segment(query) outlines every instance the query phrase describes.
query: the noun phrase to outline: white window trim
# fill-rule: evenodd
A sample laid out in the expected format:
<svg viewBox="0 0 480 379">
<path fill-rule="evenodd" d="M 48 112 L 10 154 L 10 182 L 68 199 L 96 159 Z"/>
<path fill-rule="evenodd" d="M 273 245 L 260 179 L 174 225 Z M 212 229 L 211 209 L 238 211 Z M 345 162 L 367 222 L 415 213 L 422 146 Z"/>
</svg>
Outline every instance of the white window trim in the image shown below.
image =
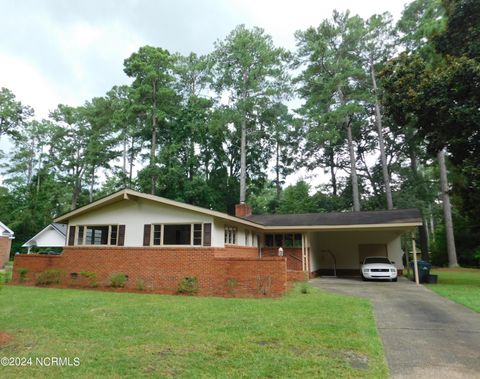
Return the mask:
<svg viewBox="0 0 480 379">
<path fill-rule="evenodd" d="M 150 247 L 166 247 L 171 248 L 171 247 L 175 248 L 190 247 L 199 247 L 203 246 L 204 238 L 204 226 L 205 222 L 191 221 L 193 222 L 178 222 L 156 223 L 151 223 L 150 240 Z M 178 245 L 168 244 L 164 244 L 164 235 L 165 237 L 164 228 L 165 225 L 191 225 L 190 236 L 190 244 L 182 244 Z M 194 224 L 201 224 L 201 245 L 194 245 Z M 154 245 L 154 239 L 153 241 L 154 231 L 154 225 L 161 225 L 160 245 Z"/>
<path fill-rule="evenodd" d="M 75 235 L 74 246 L 118 246 L 119 228 L 119 224 L 80 224 L 76 225 L 70 225 L 75 227 Z M 86 229 L 89 227 L 98 227 L 100 226 L 108 226 L 108 231 L 107 244 L 86 244 L 86 234 L 87 236 Z M 114 245 L 111 244 L 111 236 L 112 226 L 117 226 L 117 243 Z M 79 229 L 80 227 L 84 227 L 83 234 L 82 244 L 78 244 L 78 239 Z"/>
</svg>

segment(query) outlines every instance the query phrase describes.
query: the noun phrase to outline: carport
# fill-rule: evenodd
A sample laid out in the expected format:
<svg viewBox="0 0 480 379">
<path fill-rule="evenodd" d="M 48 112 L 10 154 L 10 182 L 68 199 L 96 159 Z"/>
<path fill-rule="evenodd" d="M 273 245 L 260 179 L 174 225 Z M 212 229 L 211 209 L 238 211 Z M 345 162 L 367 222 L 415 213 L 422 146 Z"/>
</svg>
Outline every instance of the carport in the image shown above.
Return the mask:
<svg viewBox="0 0 480 379">
<path fill-rule="evenodd" d="M 281 246 L 287 258 L 287 267 L 294 270 L 301 270 L 308 273 L 310 277 L 321 276 L 359 276 L 360 263 L 366 256 L 385 256 L 395 263 L 397 270 L 403 271 L 401 236 L 406 233 L 414 238 L 416 228 L 422 225 L 422 218 L 418 209 L 398 209 L 394 210 L 351 212 L 321 213 L 277 215 L 252 215 L 246 219 L 263 225 L 266 232 L 262 235 L 261 246 L 261 254 L 266 255 L 274 255 Z M 301 244 L 291 246 L 287 241 L 296 241 L 301 234 Z"/>
</svg>

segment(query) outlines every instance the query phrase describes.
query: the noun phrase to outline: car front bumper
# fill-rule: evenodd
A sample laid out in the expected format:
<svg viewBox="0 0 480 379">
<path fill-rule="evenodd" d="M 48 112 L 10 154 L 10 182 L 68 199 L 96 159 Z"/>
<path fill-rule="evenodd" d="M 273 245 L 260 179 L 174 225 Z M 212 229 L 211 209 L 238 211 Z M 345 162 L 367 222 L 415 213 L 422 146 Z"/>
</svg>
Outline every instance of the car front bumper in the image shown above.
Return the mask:
<svg viewBox="0 0 480 379">
<path fill-rule="evenodd" d="M 386 272 L 370 272 L 372 271 L 367 272 L 363 271 L 362 273 L 365 279 L 393 279 L 397 278 L 397 272 L 390 272 L 392 271 Z"/>
</svg>

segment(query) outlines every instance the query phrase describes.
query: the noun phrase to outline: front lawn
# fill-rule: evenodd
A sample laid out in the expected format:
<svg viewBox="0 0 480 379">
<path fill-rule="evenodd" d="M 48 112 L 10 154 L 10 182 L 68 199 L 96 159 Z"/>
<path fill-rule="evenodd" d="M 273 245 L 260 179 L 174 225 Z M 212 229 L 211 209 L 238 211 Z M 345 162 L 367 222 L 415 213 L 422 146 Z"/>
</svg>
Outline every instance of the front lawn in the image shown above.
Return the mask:
<svg viewBox="0 0 480 379">
<path fill-rule="evenodd" d="M 466 306 L 480 313 L 480 269 L 465 269 L 461 268 L 457 269 L 451 269 L 440 269 L 432 270 L 432 274 L 438 274 L 438 284 L 426 286 L 440 295 Z"/>
<path fill-rule="evenodd" d="M 8 336 L 0 347 L 0 357 L 79 357 L 81 362 L 79 367 L 1 367 L 2 378 L 61 377 L 148 377 L 218 377 L 222 378 L 249 377 L 317 377 L 321 378 L 344 377 L 387 378 L 388 372 L 381 343 L 378 336 L 371 306 L 366 300 L 326 293 L 310 287 L 308 294 L 302 294 L 298 287 L 283 299 L 231 299 L 112 293 L 96 291 L 4 286 L 0 294 L 0 335 Z"/>
</svg>

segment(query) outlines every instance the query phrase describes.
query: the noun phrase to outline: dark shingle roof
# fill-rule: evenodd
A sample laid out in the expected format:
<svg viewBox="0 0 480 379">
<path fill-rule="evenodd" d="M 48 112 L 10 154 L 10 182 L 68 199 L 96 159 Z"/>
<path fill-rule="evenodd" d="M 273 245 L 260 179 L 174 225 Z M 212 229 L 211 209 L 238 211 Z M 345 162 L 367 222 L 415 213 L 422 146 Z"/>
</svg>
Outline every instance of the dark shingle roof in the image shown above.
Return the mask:
<svg viewBox="0 0 480 379">
<path fill-rule="evenodd" d="M 422 223 L 421 215 L 418 209 L 396 209 L 398 210 L 378 211 L 346 212 L 322 213 L 296 214 L 255 215 L 247 217 L 244 219 L 266 226 L 302 226 L 325 225 L 346 225 L 379 224 L 412 223 Z"/>
</svg>

